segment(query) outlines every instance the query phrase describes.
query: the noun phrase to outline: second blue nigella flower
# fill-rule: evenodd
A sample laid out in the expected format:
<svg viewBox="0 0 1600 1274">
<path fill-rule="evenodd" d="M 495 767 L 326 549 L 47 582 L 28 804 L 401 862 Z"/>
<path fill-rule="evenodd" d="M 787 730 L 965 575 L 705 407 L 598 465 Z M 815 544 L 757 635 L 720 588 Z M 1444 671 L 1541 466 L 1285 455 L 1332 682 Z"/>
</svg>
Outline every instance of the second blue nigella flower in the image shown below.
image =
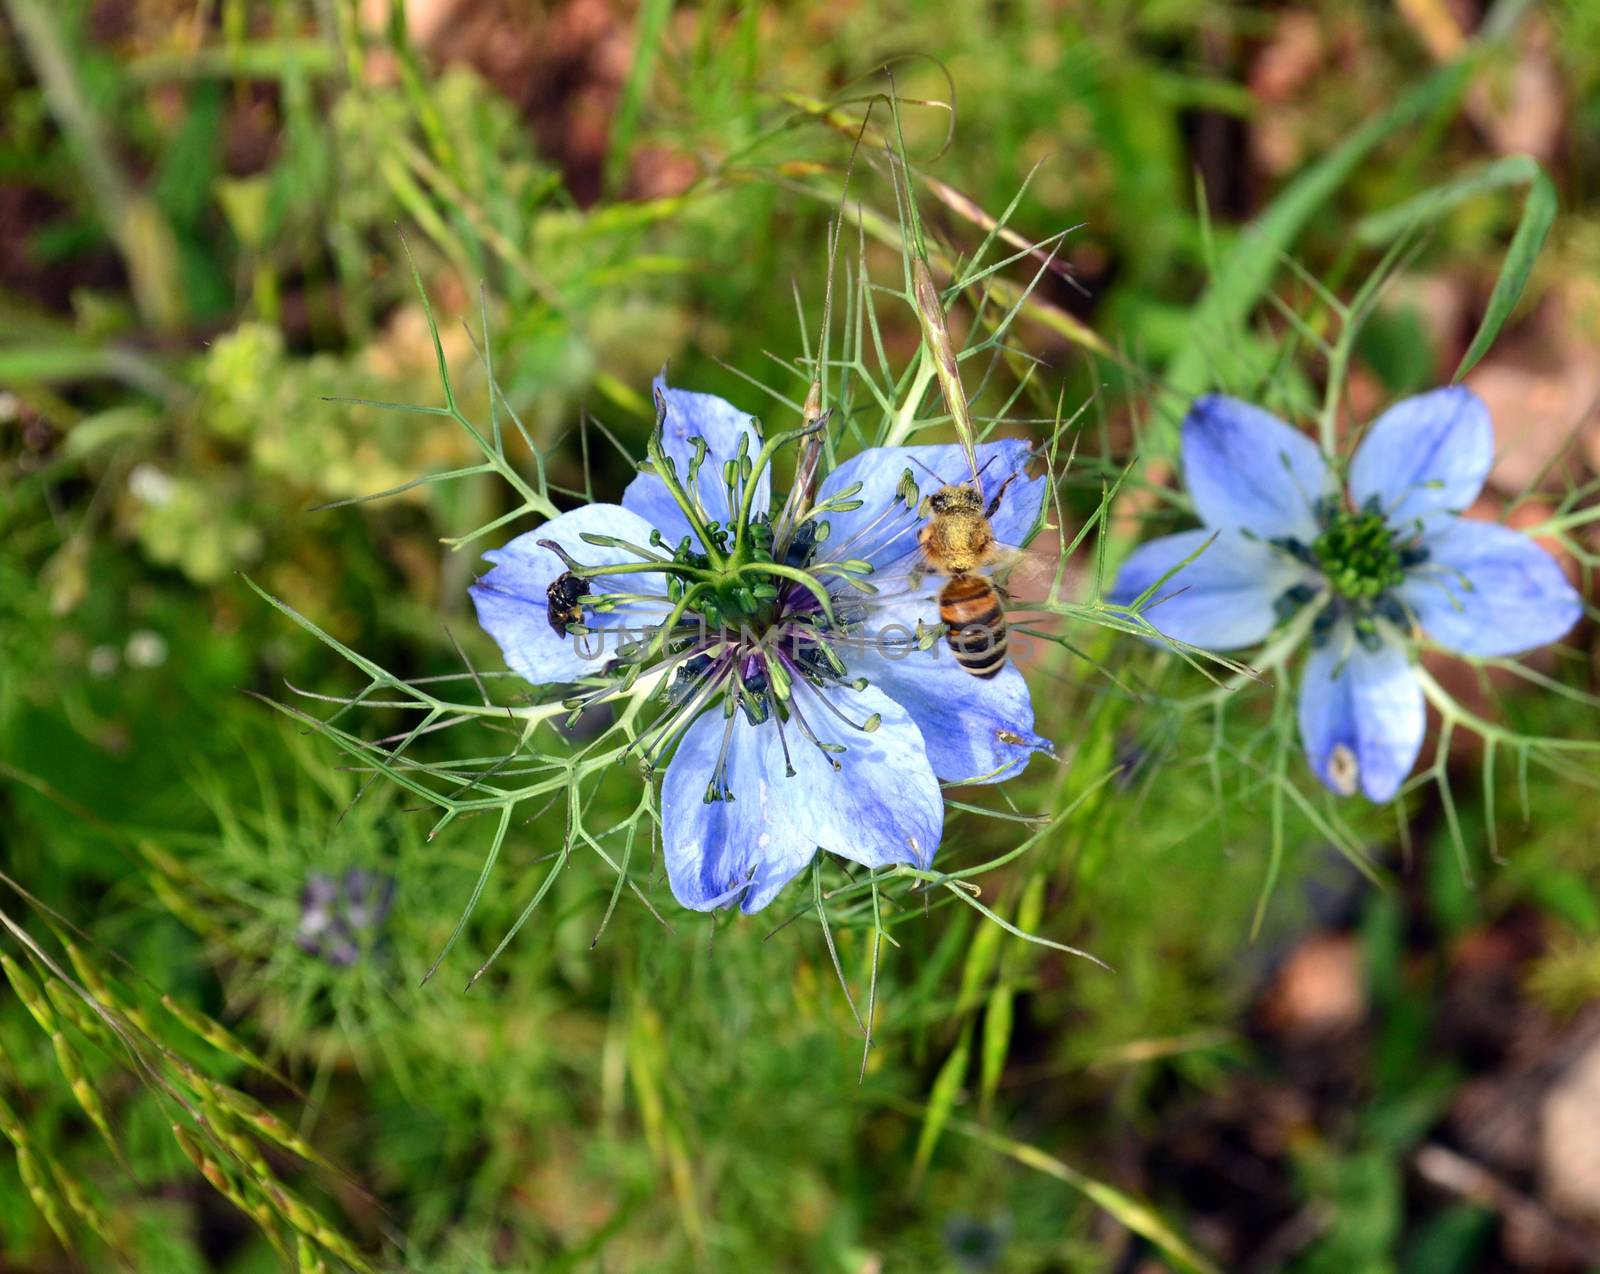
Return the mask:
<svg viewBox="0 0 1600 1274">
<path fill-rule="evenodd" d="M 687 908 L 760 910 L 823 849 L 869 867 L 929 864 L 943 834 L 942 782 L 992 782 L 1012 775 L 1048 742 L 1035 734 L 1029 689 L 1014 666 L 987 681 L 967 675 L 933 638 L 940 580 L 918 572 L 922 498 L 940 485 L 969 479 L 969 461 L 959 446 L 875 448 L 848 459 L 809 490 L 807 481 L 774 512 L 768 471 L 774 448 L 803 430 L 764 442 L 754 418 L 714 396 L 672 389 L 657 379 L 659 428 L 651 443 L 651 467 L 628 486 L 619 505 L 593 504 L 572 510 L 485 556 L 496 565 L 471 590 L 480 621 L 500 645 L 509 666 L 532 683 L 588 683 L 597 697 L 650 676 L 664 707 L 634 745 L 650 766 L 667 758 L 660 808 L 665 863 L 673 893 Z M 985 485 L 1004 492 L 992 523 L 1000 540 L 1021 545 L 1040 521 L 1047 480 L 1022 473 L 1032 453 L 1021 440 L 978 447 Z M 814 472 L 818 453 L 812 445 L 799 465 Z"/>
<path fill-rule="evenodd" d="M 1479 495 L 1493 459 L 1491 418 L 1480 399 L 1465 387 L 1450 387 L 1398 402 L 1375 422 L 1350 461 L 1347 493 L 1337 489 L 1331 465 L 1311 439 L 1260 408 L 1220 395 L 1198 399 L 1184 422 L 1182 438 L 1185 478 L 1203 528 L 1157 539 L 1134 552 L 1117 578 L 1109 600 L 1128 605 L 1185 562 L 1147 603 L 1148 618 L 1161 632 L 1192 645 L 1221 651 L 1251 647 L 1308 605 L 1316 608 L 1299 700 L 1299 726 L 1308 761 L 1321 781 L 1336 793 L 1384 801 L 1394 796 L 1419 755 L 1425 728 L 1423 693 L 1410 665 L 1409 646 L 1418 630 L 1442 648 L 1470 657 L 1519 654 L 1561 638 L 1582 615 L 1582 602 L 1553 558 L 1527 537 L 1506 527 L 1457 516 Z"/>
</svg>

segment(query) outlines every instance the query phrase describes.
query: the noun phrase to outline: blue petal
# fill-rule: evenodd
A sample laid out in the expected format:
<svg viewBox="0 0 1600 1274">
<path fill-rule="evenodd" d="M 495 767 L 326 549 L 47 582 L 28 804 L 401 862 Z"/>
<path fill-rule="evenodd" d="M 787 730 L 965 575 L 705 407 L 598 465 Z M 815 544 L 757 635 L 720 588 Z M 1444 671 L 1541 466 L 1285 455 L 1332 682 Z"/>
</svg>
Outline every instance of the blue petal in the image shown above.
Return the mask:
<svg viewBox="0 0 1600 1274">
<path fill-rule="evenodd" d="M 568 569 L 559 557 L 537 541 L 554 540 L 576 561 L 590 567 L 639 561 L 625 549 L 594 546 L 581 539 L 582 533 L 605 534 L 644 546 L 651 527 L 637 515 L 617 505 L 596 504 L 569 511 L 483 556 L 497 565 L 469 587 L 481 625 L 497 641 L 510 668 L 534 684 L 571 681 L 598 673 L 608 648 L 613 654 L 617 643 L 595 634 L 582 638 L 557 634 L 548 621 L 547 586 Z M 590 593 L 621 592 L 663 594 L 662 604 L 620 605 L 608 614 L 585 607 L 585 626 L 611 630 L 626 626 L 635 629 L 664 620 L 667 612 L 664 577 L 655 571 L 595 577 Z"/>
<path fill-rule="evenodd" d="M 695 453 L 694 438 L 704 438 L 708 451 L 700 467 L 695 485 L 706 520 L 730 525 L 738 510 L 731 506 L 723 472 L 724 465 L 737 456 L 741 439 L 748 438 L 747 453 L 753 463 L 761 450 L 762 438 L 753 417 L 714 395 L 668 388 L 663 377 L 657 377 L 652 386 L 666 407 L 660 433 L 665 455 L 672 460 L 679 483 L 687 490 L 690 463 Z M 676 545 L 685 535 L 692 535 L 688 520 L 660 477 L 649 472 L 638 475 L 625 490 L 621 504 L 660 530 L 669 543 Z M 767 513 L 770 505 L 770 473 L 765 470 L 755 477 L 752 515 Z"/>
<path fill-rule="evenodd" d="M 1429 637 L 1442 647 L 1467 655 L 1498 656 L 1517 654 L 1560 639 L 1582 616 L 1582 601 L 1555 560 L 1529 537 L 1500 525 L 1449 517 L 1436 520 L 1436 528 L 1422 540 L 1430 559 L 1414 569 L 1398 592 Z"/>
<path fill-rule="evenodd" d="M 1461 385 L 1437 390 L 1396 403 L 1373 424 L 1353 457 L 1350 473 L 1350 490 L 1358 508 L 1374 500 L 1396 529 L 1409 529 L 1427 515 L 1464 510 L 1480 492 L 1493 460 L 1494 436 L 1489 413 L 1479 396 Z"/>
<path fill-rule="evenodd" d="M 1274 604 L 1289 588 L 1314 581 L 1313 574 L 1290 557 L 1235 531 L 1199 529 L 1162 537 L 1139 547 L 1123 566 L 1106 600 L 1127 606 L 1216 535 L 1215 541 L 1168 579 L 1146 603 L 1139 613 L 1163 634 L 1191 645 L 1212 650 L 1231 650 L 1253 645 L 1263 640 L 1279 621 Z"/>
<path fill-rule="evenodd" d="M 860 509 L 826 515 L 830 533 L 822 548 L 828 561 L 859 557 L 881 568 L 918 549 L 917 533 L 923 523 L 914 510 L 902 510 L 893 518 L 882 518 L 908 469 L 922 498 L 943 486 L 972 481 L 971 464 L 963 447 L 953 444 L 869 449 L 842 463 L 819 484 L 818 503 L 860 482 Z M 983 492 L 990 500 L 1007 482 L 991 524 L 999 543 L 1017 548 L 1026 543 L 1039 520 L 1048 487 L 1047 477 L 1027 478 L 1025 470 L 1034 450 L 1025 440 L 1007 439 L 978 445 L 976 452 Z"/>
<path fill-rule="evenodd" d="M 1327 484 L 1327 465 L 1316 443 L 1267 411 L 1227 396 L 1211 395 L 1196 400 L 1183 424 L 1182 439 L 1185 480 L 1199 518 L 1209 527 L 1249 531 L 1264 539 L 1294 537 L 1308 544 L 1318 534 L 1314 506 Z"/>
<path fill-rule="evenodd" d="M 852 676 L 862 676 L 905 708 L 921 731 L 935 776 L 947 783 L 998 782 L 1016 775 L 1036 751 L 1053 751 L 1051 742 L 1033 732 L 1034 712 L 1027 683 L 1015 665 L 1008 664 L 992 679 L 980 679 L 962 669 L 942 640 L 928 651 L 918 650 L 904 633 L 887 635 L 882 646 L 869 644 L 884 631 L 875 627 L 858 648 L 839 647 Z"/>
<path fill-rule="evenodd" d="M 1374 803 L 1391 800 L 1414 765 L 1424 737 L 1425 715 L 1422 692 L 1401 644 L 1387 641 L 1375 652 L 1369 652 L 1356 642 L 1349 623 L 1340 623 L 1327 643 L 1312 653 L 1304 671 L 1299 702 L 1299 726 L 1309 765 L 1324 785 L 1339 795 L 1352 795 L 1358 788 Z"/>
<path fill-rule="evenodd" d="M 781 732 L 774 718 L 756 727 L 736 713 L 726 763 L 726 781 L 734 799 L 705 802 L 728 724 L 719 711 L 704 712 L 687 730 L 668 767 L 662 786 L 663 850 L 671 889 L 682 906 L 705 911 L 739 902 L 746 913 L 759 911 L 823 849 L 872 868 L 903 862 L 927 867 L 942 836 L 943 800 L 918 728 L 906 711 L 878 689 L 817 691 L 797 682 L 796 695 L 802 714 L 820 739 L 844 745 L 839 770 L 789 722 Z M 870 735 L 843 724 L 816 701 L 821 692 L 845 715 L 859 722 L 876 713 L 882 722 Z M 785 743 L 794 774 L 786 774 Z"/>
</svg>

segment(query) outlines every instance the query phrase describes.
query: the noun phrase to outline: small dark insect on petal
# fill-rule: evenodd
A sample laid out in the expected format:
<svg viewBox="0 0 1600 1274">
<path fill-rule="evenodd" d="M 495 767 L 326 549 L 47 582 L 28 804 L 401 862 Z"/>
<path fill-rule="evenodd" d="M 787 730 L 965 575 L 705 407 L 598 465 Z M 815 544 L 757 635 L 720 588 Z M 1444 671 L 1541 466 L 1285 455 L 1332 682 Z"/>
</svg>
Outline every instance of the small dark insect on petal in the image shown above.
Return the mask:
<svg viewBox="0 0 1600 1274">
<path fill-rule="evenodd" d="M 581 622 L 583 612 L 578 599 L 590 592 L 590 581 L 567 570 L 547 587 L 547 620 L 551 628 L 560 636 L 566 636 L 570 624 Z"/>
</svg>

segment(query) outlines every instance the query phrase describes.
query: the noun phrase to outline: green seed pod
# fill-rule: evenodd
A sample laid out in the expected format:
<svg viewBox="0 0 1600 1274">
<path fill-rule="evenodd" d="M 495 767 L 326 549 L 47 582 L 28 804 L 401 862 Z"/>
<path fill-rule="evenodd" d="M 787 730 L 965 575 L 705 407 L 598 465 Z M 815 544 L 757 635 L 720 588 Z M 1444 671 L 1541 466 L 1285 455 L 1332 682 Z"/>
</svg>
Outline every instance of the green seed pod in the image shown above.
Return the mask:
<svg viewBox="0 0 1600 1274">
<path fill-rule="evenodd" d="M 121 1254 L 121 1246 L 105 1215 L 97 1205 L 93 1203 L 73 1178 L 63 1171 L 60 1165 L 52 1162 L 52 1174 L 56 1184 L 68 1206 L 106 1246 Z"/>
<path fill-rule="evenodd" d="M 172 1124 L 175 1138 L 186 1156 L 208 1182 L 220 1193 L 242 1211 L 250 1213 L 250 1206 L 221 1165 L 210 1156 L 188 1129 L 179 1124 Z"/>
<path fill-rule="evenodd" d="M 86 958 L 80 948 L 69 939 L 64 939 L 63 944 L 69 960 L 82 983 L 101 1001 L 109 1005 L 114 1003 L 117 997 L 113 993 L 98 969 Z"/>
<path fill-rule="evenodd" d="M 101 972 L 73 942 L 66 939 L 63 943 L 70 961 L 80 980 L 102 1006 L 115 1011 L 147 1034 L 153 1033 L 148 1017 L 139 1003 L 131 997 L 125 997 L 117 991 Z"/>
<path fill-rule="evenodd" d="M 174 1123 L 171 1127 L 175 1138 L 185 1155 L 199 1168 L 206 1156 L 191 1132 L 181 1124 Z"/>
<path fill-rule="evenodd" d="M 297 1237 L 297 1267 L 300 1274 L 328 1274 L 328 1266 L 317 1253 L 310 1240 L 302 1235 Z"/>
<path fill-rule="evenodd" d="M 289 1150 L 301 1158 L 331 1171 L 337 1171 L 330 1162 L 276 1116 L 249 1097 L 228 1086 L 207 1080 L 207 1087 L 211 1095 L 233 1115 L 237 1117 L 271 1141 Z"/>
<path fill-rule="evenodd" d="M 264 1191 L 279 1215 L 300 1233 L 314 1238 L 318 1236 L 318 1231 L 325 1228 L 320 1220 L 297 1195 L 279 1183 L 263 1184 Z"/>
<path fill-rule="evenodd" d="M 926 348 L 931 355 L 943 395 L 960 439 L 970 452 L 972 439 L 976 436 L 959 371 L 959 366 L 947 325 L 943 304 L 926 262 L 919 257 L 912 260 L 913 294 Z"/>
<path fill-rule="evenodd" d="M 0 1133 L 20 1149 L 24 1148 L 30 1143 L 25 1126 L 4 1098 L 0 1096 Z"/>
<path fill-rule="evenodd" d="M 256 1222 L 261 1231 L 286 1263 L 289 1255 L 280 1236 L 275 1212 L 267 1200 L 258 1193 L 250 1198 L 247 1212 Z"/>
<path fill-rule="evenodd" d="M 39 985 L 28 972 L 9 955 L 0 954 L 0 962 L 16 994 L 43 1031 L 53 1034 L 58 1028 L 56 1019 Z"/>
<path fill-rule="evenodd" d="M 164 1008 L 185 1027 L 220 1051 L 254 1069 L 269 1074 L 272 1070 L 226 1028 L 202 1012 L 189 1008 L 166 994 L 160 999 Z"/>
<path fill-rule="evenodd" d="M 75 1248 L 54 1194 L 49 1190 L 37 1160 L 32 1151 L 17 1147 L 17 1162 L 19 1175 L 32 1201 L 61 1245 L 70 1253 L 75 1252 Z"/>
<path fill-rule="evenodd" d="M 98 1094 L 88 1079 L 81 1059 L 62 1033 L 58 1031 L 50 1036 L 58 1063 L 77 1102 L 115 1154 L 119 1152 Z"/>
<path fill-rule="evenodd" d="M 46 984 L 44 989 L 52 1005 L 60 1016 L 97 1044 L 107 1045 L 110 1039 L 102 1023 L 81 1001 L 78 997 L 63 984 L 53 980 Z"/>
<path fill-rule="evenodd" d="M 234 1124 L 226 1111 L 208 1099 L 206 1103 L 207 1117 L 214 1135 L 257 1180 L 272 1178 L 272 1172 L 257 1145 Z"/>
</svg>

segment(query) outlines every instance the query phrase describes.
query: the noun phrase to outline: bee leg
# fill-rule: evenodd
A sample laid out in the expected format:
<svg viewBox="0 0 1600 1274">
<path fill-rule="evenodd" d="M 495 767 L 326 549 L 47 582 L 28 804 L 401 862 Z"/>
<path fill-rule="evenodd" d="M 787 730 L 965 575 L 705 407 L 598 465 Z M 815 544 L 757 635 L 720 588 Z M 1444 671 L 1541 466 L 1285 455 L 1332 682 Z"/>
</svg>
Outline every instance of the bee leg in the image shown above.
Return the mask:
<svg viewBox="0 0 1600 1274">
<path fill-rule="evenodd" d="M 1020 470 L 1009 475 L 1001 484 L 988 504 L 985 513 L 986 519 L 992 519 L 997 511 L 1006 489 L 1022 474 Z"/>
</svg>

